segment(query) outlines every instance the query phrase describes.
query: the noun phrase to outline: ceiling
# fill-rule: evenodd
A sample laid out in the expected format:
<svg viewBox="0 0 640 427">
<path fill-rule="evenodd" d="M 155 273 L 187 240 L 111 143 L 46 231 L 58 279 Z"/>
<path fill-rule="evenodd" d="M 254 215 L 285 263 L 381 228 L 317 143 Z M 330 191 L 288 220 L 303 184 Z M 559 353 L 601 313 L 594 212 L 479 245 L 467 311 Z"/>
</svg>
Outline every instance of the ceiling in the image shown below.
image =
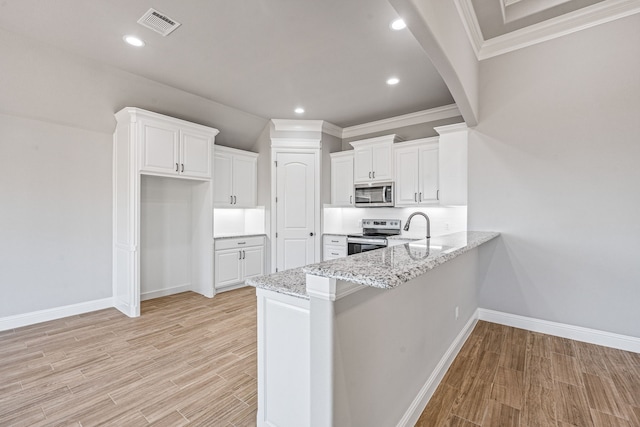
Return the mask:
<svg viewBox="0 0 640 427">
<path fill-rule="evenodd" d="M 120 0 L 5 0 L 0 3 L 0 27 L 5 30 L 226 105 L 265 118 L 289 118 L 322 119 L 344 127 L 451 104 L 453 100 L 444 82 L 418 43 L 408 30 L 391 31 L 388 24 L 398 16 L 387 0 L 198 0 L 183 1 L 167 0 L 142 1 Z M 135 22 L 151 7 L 183 24 L 168 36 L 163 37 Z M 122 41 L 124 34 L 136 34 L 146 42 L 145 48 L 133 48 Z M 401 79 L 397 86 L 388 86 L 385 82 L 391 75 Z M 307 111 L 299 116 L 292 111 L 300 105 Z"/>
</svg>

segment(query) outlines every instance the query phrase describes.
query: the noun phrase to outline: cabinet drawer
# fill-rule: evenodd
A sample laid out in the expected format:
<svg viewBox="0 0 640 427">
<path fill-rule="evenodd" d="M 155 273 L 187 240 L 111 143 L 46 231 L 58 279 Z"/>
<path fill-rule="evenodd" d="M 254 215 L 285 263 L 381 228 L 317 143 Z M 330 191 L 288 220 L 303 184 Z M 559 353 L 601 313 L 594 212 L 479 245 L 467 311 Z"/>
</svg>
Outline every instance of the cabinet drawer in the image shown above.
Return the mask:
<svg viewBox="0 0 640 427">
<path fill-rule="evenodd" d="M 347 243 L 347 237 L 345 236 L 329 235 L 324 235 L 323 238 L 323 244 L 326 245 L 334 245 L 341 246 L 341 245 L 346 247 Z"/>
<path fill-rule="evenodd" d="M 345 257 L 347 256 L 347 250 L 346 246 L 341 246 L 325 245 L 323 249 L 323 260 L 330 260 Z"/>
<path fill-rule="evenodd" d="M 218 240 L 215 241 L 215 249 L 218 250 L 226 249 L 241 248 L 253 246 L 260 246 L 264 245 L 264 237 L 249 237 L 245 238 L 234 238 Z"/>
</svg>

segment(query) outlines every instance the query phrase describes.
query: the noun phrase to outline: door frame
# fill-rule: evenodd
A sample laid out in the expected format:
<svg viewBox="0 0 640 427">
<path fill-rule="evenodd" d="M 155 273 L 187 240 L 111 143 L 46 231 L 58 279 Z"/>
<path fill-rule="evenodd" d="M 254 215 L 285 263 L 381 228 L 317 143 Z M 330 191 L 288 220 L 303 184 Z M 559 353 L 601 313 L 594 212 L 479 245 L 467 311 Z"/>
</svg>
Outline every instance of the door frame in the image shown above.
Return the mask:
<svg viewBox="0 0 640 427">
<path fill-rule="evenodd" d="M 320 237 L 321 231 L 321 179 L 320 162 L 321 140 L 317 139 L 293 138 L 271 138 L 271 215 L 271 252 L 270 273 L 276 272 L 278 252 L 277 251 L 277 241 L 275 235 L 277 232 L 277 208 L 276 204 L 277 188 L 277 173 L 275 164 L 278 154 L 314 154 L 314 177 L 315 181 L 314 196 L 314 211 L 315 215 L 314 226 L 314 262 L 320 262 L 321 258 L 321 241 Z"/>
</svg>

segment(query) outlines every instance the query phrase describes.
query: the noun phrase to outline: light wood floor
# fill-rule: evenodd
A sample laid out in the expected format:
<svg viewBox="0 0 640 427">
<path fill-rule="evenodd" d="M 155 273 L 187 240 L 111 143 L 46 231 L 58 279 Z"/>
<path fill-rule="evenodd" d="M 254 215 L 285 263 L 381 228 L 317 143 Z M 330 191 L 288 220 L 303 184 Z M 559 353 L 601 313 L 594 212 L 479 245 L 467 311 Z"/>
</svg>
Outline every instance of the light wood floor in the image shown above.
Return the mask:
<svg viewBox="0 0 640 427">
<path fill-rule="evenodd" d="M 113 308 L 0 333 L 0 426 L 101 425 L 128 426 L 180 426 L 185 424 L 208 426 L 255 426 L 257 402 L 256 367 L 256 300 L 254 287 L 219 294 L 212 300 L 193 293 L 185 293 L 143 302 L 141 318 L 127 318 Z"/>
<path fill-rule="evenodd" d="M 253 287 L 220 294 L 211 300 L 191 292 L 142 302 L 142 317 L 131 320 L 113 308 L 0 333 L 0 426 L 92 426 L 96 425 L 137 426 L 157 425 L 162 426 L 254 426 L 256 417 L 256 299 Z M 497 427 L 640 426 L 640 355 L 600 347 L 483 322 L 479 322 L 419 420 L 418 426 Z"/>
<path fill-rule="evenodd" d="M 459 427 L 516 427 L 566 427 L 570 426 L 591 427 L 640 427 L 640 354 L 617 350 L 484 322 L 479 322 L 453 363 L 418 421 L 417 426 L 426 427 L 454 426 Z"/>
</svg>

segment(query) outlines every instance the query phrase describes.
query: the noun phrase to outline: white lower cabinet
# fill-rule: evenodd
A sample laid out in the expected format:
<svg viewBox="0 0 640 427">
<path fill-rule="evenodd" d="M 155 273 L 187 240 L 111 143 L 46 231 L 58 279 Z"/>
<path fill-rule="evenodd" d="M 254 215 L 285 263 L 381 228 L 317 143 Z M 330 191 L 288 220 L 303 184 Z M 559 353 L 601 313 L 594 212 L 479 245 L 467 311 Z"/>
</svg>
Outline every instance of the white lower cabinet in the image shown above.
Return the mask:
<svg viewBox="0 0 640 427">
<path fill-rule="evenodd" d="M 330 235 L 325 235 L 323 239 L 323 260 L 325 261 L 345 257 L 347 256 L 347 245 L 346 236 Z"/>
<path fill-rule="evenodd" d="M 264 237 L 251 237 L 245 238 L 217 239 L 215 245 L 215 259 L 214 263 L 215 273 L 215 286 L 217 291 L 228 290 L 243 286 L 245 279 L 258 276 L 263 275 L 265 270 L 265 241 Z"/>
</svg>

